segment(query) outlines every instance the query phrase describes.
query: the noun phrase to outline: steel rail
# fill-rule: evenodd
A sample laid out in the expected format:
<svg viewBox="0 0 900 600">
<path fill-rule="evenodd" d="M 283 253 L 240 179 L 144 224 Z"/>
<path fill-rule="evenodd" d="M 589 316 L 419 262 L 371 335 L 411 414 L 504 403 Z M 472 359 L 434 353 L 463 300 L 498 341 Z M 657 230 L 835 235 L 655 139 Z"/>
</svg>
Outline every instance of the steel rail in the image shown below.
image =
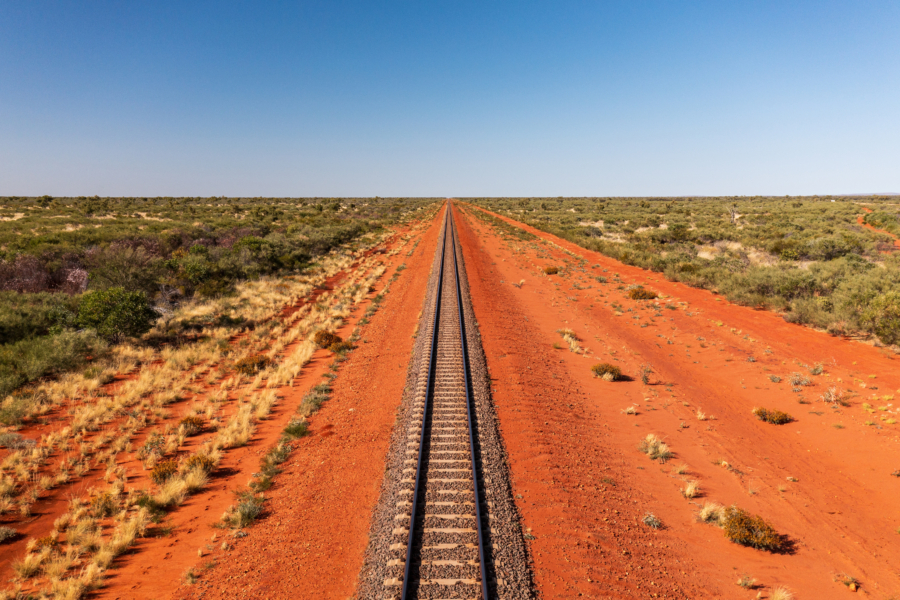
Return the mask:
<svg viewBox="0 0 900 600">
<path fill-rule="evenodd" d="M 447 235 L 449 224 L 449 206 L 448 208 L 442 238 L 442 246 L 434 315 L 431 345 L 431 352 L 421 428 L 419 450 L 413 494 L 406 558 L 400 600 L 406 600 L 408 596 L 414 539 L 415 524 L 425 443 L 429 399 L 433 390 L 435 369 L 437 358 L 438 330 L 438 323 L 441 304 Z"/>
<path fill-rule="evenodd" d="M 478 472 L 476 466 L 475 435 L 473 424 L 473 406 L 470 381 L 468 353 L 459 272 L 456 249 L 457 243 L 456 233 L 451 211 L 448 206 L 449 221 L 451 225 L 451 246 L 453 250 L 453 265 L 455 276 L 463 364 L 470 452 L 474 492 L 474 500 L 480 567 L 482 583 L 482 600 L 488 600 L 488 585 L 482 525 L 481 505 L 478 478 Z"/>
</svg>

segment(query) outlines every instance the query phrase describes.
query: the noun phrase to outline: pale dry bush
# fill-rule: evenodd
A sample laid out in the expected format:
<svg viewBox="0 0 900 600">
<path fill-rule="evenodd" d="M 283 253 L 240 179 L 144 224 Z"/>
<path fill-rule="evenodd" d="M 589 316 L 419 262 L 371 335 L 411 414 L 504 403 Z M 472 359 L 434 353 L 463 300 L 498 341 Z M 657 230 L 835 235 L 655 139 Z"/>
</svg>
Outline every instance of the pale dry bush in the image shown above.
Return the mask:
<svg viewBox="0 0 900 600">
<path fill-rule="evenodd" d="M 721 526 L 722 521 L 725 515 L 725 507 L 717 502 L 705 502 L 698 514 L 699 519 L 704 522 Z"/>
<path fill-rule="evenodd" d="M 697 497 L 700 493 L 701 489 L 699 482 L 695 480 L 691 480 L 682 488 L 681 492 L 684 497 L 690 499 Z"/>
</svg>

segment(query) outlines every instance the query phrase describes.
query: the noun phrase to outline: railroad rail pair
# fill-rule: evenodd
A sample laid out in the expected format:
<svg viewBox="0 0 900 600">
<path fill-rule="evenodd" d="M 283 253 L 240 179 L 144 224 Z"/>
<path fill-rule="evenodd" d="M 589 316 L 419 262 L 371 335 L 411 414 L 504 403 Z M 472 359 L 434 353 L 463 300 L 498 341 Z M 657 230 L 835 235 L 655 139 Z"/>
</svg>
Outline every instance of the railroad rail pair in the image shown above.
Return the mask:
<svg viewBox="0 0 900 600">
<path fill-rule="evenodd" d="M 392 558 L 389 564 L 397 575 L 384 583 L 399 589 L 399 600 L 418 598 L 489 598 L 487 561 L 483 529 L 484 515 L 476 446 L 476 429 L 463 303 L 457 254 L 458 246 L 452 212 L 448 206 L 443 232 L 426 389 L 417 399 L 412 414 L 422 421 L 409 426 L 403 475 L 406 496 L 398 504 L 397 526 L 393 531 L 396 543 L 391 544 Z"/>
</svg>

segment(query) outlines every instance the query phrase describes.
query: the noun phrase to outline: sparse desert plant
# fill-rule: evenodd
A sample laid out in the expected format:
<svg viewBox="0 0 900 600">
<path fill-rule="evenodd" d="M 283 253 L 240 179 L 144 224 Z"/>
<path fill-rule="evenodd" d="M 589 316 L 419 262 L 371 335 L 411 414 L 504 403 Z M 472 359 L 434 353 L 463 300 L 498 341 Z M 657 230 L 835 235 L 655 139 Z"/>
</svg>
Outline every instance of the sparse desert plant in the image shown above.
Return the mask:
<svg viewBox="0 0 900 600">
<path fill-rule="evenodd" d="M 178 462 L 175 460 L 167 460 L 165 461 L 160 461 L 152 468 L 150 476 L 152 481 L 157 484 L 163 484 L 178 472 Z"/>
<path fill-rule="evenodd" d="M 343 341 L 340 337 L 331 332 L 324 330 L 319 330 L 314 335 L 313 340 L 316 345 L 321 348 L 328 348 L 333 345 Z"/>
<path fill-rule="evenodd" d="M 699 482 L 695 480 L 691 480 L 682 488 L 681 492 L 684 497 L 688 499 L 692 499 L 700 495 L 701 489 Z"/>
<path fill-rule="evenodd" d="M 328 348 L 328 350 L 336 354 L 343 354 L 353 349 L 353 343 L 346 341 L 342 341 L 331 344 Z"/>
<path fill-rule="evenodd" d="M 8 540 L 15 538 L 18 534 L 18 533 L 15 529 L 5 526 L 0 526 L 0 544 Z"/>
<path fill-rule="evenodd" d="M 283 431 L 286 438 L 291 439 L 295 439 L 303 437 L 308 433 L 308 425 L 306 421 L 296 420 L 291 420 Z"/>
<path fill-rule="evenodd" d="M 643 384 L 648 385 L 650 381 L 649 378 L 653 371 L 652 365 L 648 364 L 642 364 L 640 368 L 640 378 Z"/>
<path fill-rule="evenodd" d="M 733 542 L 743 545 L 772 552 L 778 552 L 784 549 L 785 543 L 784 538 L 762 518 L 751 514 L 735 506 L 725 508 L 721 524 L 726 537 Z"/>
<path fill-rule="evenodd" d="M 698 518 L 703 522 L 720 526 L 725 516 L 725 507 L 721 504 L 714 502 L 705 502 L 698 514 Z"/>
<path fill-rule="evenodd" d="M 265 498 L 261 496 L 257 496 L 253 493 L 249 491 L 245 491 L 239 494 L 237 504 L 229 509 L 223 517 L 224 522 L 230 526 L 236 528 L 241 528 L 250 526 L 263 511 Z"/>
<path fill-rule="evenodd" d="M 809 378 L 798 372 L 793 372 L 790 376 L 789 380 L 792 386 L 795 387 L 808 386 L 812 384 L 811 380 Z"/>
<path fill-rule="evenodd" d="M 556 331 L 561 335 L 568 345 L 570 350 L 575 353 L 578 354 L 582 352 L 582 349 L 579 343 L 579 340 L 575 332 L 570 329 L 561 329 Z"/>
<path fill-rule="evenodd" d="M 179 421 L 179 424 L 184 430 L 185 435 L 189 436 L 194 435 L 202 431 L 205 423 L 203 418 L 197 415 L 190 415 L 183 418 Z"/>
<path fill-rule="evenodd" d="M 253 375 L 271 366 L 272 360 L 268 357 L 262 354 L 255 354 L 239 360 L 234 365 L 236 371 L 244 375 Z"/>
<path fill-rule="evenodd" d="M 739 586 L 746 589 L 755 589 L 757 586 L 757 580 L 751 576 L 744 574 L 746 575 L 741 576 L 736 583 Z"/>
<path fill-rule="evenodd" d="M 848 406 L 849 404 L 844 398 L 844 391 L 836 386 L 832 386 L 824 391 L 820 398 L 824 402 L 844 406 Z"/>
<path fill-rule="evenodd" d="M 113 514 L 118 505 L 116 497 L 108 491 L 101 493 L 94 497 L 91 503 L 91 508 L 92 512 L 96 518 L 102 518 Z"/>
<path fill-rule="evenodd" d="M 551 266 L 553 265 L 549 266 L 545 266 L 542 271 L 547 275 L 554 275 L 558 273 L 560 269 L 556 266 Z"/>
<path fill-rule="evenodd" d="M 665 443 L 653 434 L 649 434 L 639 443 L 639 450 L 645 454 L 650 458 L 654 460 L 659 460 L 665 462 L 674 455 Z"/>
<path fill-rule="evenodd" d="M 637 415 L 638 413 L 636 405 L 631 406 L 621 410 L 622 414 L 633 415 Z"/>
<path fill-rule="evenodd" d="M 662 521 L 651 512 L 647 512 L 642 518 L 642 522 L 647 526 L 653 529 L 660 529 L 662 526 Z"/>
<path fill-rule="evenodd" d="M 608 363 L 599 363 L 592 366 L 591 369 L 594 375 L 606 381 L 615 381 L 621 379 L 622 375 L 621 370 L 618 366 Z"/>
<path fill-rule="evenodd" d="M 772 589 L 769 596 L 770 600 L 793 600 L 794 596 L 792 592 L 787 588 L 783 586 L 778 586 Z"/>
<path fill-rule="evenodd" d="M 685 463 L 681 463 L 683 464 L 678 465 L 674 468 L 674 472 L 677 474 L 681 475 L 686 473 L 690 470 L 689 469 L 688 465 Z"/>
<path fill-rule="evenodd" d="M 774 383 L 777 383 L 781 382 L 781 377 L 780 377 L 776 375 L 769 375 L 769 379 Z"/>
<path fill-rule="evenodd" d="M 706 421 L 711 419 L 713 418 L 702 411 L 702 410 L 698 408 L 696 415 L 697 420 L 702 421 Z"/>
<path fill-rule="evenodd" d="M 757 407 L 752 410 L 752 412 L 758 419 L 767 423 L 779 425 L 791 422 L 793 419 L 789 414 L 781 411 Z"/>
<path fill-rule="evenodd" d="M 817 363 L 811 366 L 807 365 L 806 367 L 811 375 L 818 375 L 823 374 L 824 368 L 822 363 Z"/>
<path fill-rule="evenodd" d="M 211 473 L 216 468 L 216 461 L 213 457 L 206 453 L 197 453 L 190 456 L 181 463 L 181 471 L 185 473 L 199 469 L 205 473 Z"/>
<path fill-rule="evenodd" d="M 634 300 L 650 300 L 655 299 L 658 297 L 657 293 L 651 290 L 646 289 L 641 286 L 632 286 L 628 291 L 628 297 Z"/>
</svg>

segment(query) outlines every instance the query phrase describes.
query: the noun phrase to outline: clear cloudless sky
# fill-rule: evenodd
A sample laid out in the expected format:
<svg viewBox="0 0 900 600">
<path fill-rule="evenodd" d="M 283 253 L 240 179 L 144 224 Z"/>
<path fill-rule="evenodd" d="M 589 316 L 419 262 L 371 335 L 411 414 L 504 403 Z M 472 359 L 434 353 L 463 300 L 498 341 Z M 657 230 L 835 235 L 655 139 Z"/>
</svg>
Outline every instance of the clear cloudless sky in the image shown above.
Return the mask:
<svg viewBox="0 0 900 600">
<path fill-rule="evenodd" d="M 3 0 L 0 4 L 0 195 L 493 196 L 806 194 L 900 192 L 900 3 L 896 0 L 655 1 L 624 0 L 616 2 L 389 1 L 251 2 Z"/>
</svg>

